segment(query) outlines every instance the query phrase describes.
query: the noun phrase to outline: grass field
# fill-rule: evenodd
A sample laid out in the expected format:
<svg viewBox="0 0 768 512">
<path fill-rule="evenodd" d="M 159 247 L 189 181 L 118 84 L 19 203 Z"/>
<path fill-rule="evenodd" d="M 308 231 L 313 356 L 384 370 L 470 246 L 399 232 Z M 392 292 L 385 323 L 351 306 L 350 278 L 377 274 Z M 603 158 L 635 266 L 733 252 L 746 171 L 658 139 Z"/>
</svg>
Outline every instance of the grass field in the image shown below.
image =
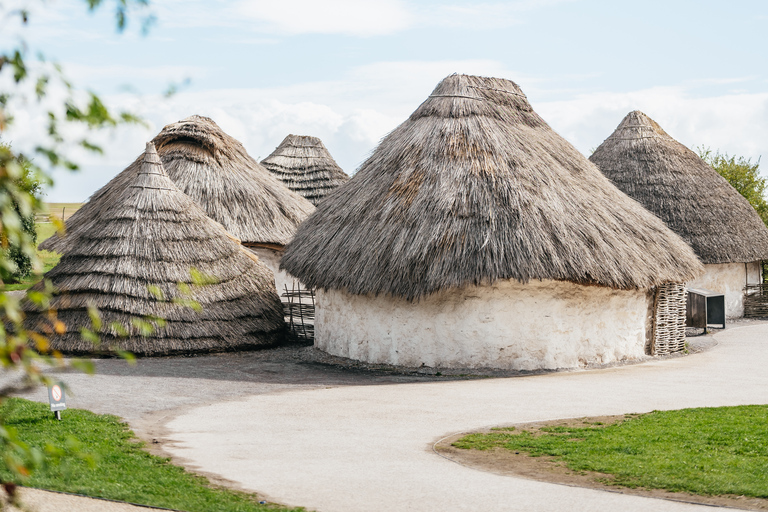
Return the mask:
<svg viewBox="0 0 768 512">
<path fill-rule="evenodd" d="M 46 404 L 13 398 L 6 401 L 0 409 L 0 413 L 5 417 L 5 427 L 17 430 L 20 438 L 31 446 L 51 452 L 59 451 L 63 454 L 58 462 L 37 469 L 25 484 L 31 487 L 75 493 L 158 507 L 163 507 L 192 512 L 210 512 L 303 511 L 303 508 L 287 508 L 277 505 L 259 504 L 260 497 L 252 494 L 214 487 L 204 478 L 190 473 L 162 458 L 149 454 L 124 423 L 114 416 L 93 414 L 87 411 L 70 409 L 62 412 L 62 421 L 56 421 Z M 7 482 L 12 476 L 0 468 L 0 479 Z"/>
<path fill-rule="evenodd" d="M 48 222 L 44 223 L 37 223 L 36 226 L 38 244 L 51 236 L 56 232 L 56 228 L 53 223 Z"/>
<path fill-rule="evenodd" d="M 689 409 L 674 411 L 655 412 L 628 418 L 621 422 L 609 425 L 594 424 L 588 427 L 543 427 L 539 429 L 497 429 L 490 433 L 469 434 L 452 444 L 455 448 L 483 450 L 497 448 L 528 453 L 532 456 L 548 455 L 565 462 L 568 468 L 577 472 L 590 471 L 614 475 L 604 483 L 630 487 L 639 487 L 705 495 L 730 495 L 768 498 L 768 405 Z"/>
<path fill-rule="evenodd" d="M 45 213 L 55 215 L 64 220 L 68 219 L 71 215 L 75 213 L 84 203 L 49 203 L 44 203 L 46 211 Z"/>
</svg>

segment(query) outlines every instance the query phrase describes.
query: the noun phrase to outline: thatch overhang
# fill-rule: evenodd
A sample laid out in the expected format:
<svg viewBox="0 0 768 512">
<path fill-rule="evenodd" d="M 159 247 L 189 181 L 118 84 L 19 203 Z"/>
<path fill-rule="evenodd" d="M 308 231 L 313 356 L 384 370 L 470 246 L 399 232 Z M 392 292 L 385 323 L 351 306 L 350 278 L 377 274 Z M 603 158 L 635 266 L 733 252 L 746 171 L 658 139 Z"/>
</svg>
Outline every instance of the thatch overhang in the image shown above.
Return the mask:
<svg viewBox="0 0 768 512">
<path fill-rule="evenodd" d="M 595 151 L 589 158 L 616 186 L 665 222 L 667 226 L 684 239 L 705 264 L 749 262 L 768 258 L 768 229 L 747 200 L 710 166 L 691 150 L 671 137 L 652 119 L 640 111 L 632 111 L 624 118 L 616 129 Z"/>
<path fill-rule="evenodd" d="M 153 140 L 168 175 L 178 188 L 194 200 L 208 215 L 245 244 L 268 244 L 283 246 L 290 241 L 298 226 L 315 208 L 310 202 L 290 190 L 250 156 L 240 142 L 228 135 L 211 119 L 196 115 L 166 126 Z M 92 195 L 88 203 L 78 210 L 66 223 L 67 233 L 66 237 L 52 236 L 39 246 L 43 249 L 65 253 L 75 245 L 80 234 L 98 221 L 101 213 L 133 178 L 142 164 L 140 158 Z"/>
<path fill-rule="evenodd" d="M 281 143 L 261 164 L 290 189 L 316 205 L 327 195 L 345 182 L 349 180 L 349 176 L 341 169 L 332 157 L 320 139 L 316 137 L 289 134 Z"/>
<path fill-rule="evenodd" d="M 281 266 L 309 287 L 344 290 L 353 294 L 386 294 L 412 300 L 440 290 L 512 279 L 525 283 L 532 279 L 551 279 L 623 289 L 647 289 L 662 283 L 686 281 L 703 270 L 692 250 L 663 223 L 612 185 L 582 154 L 557 134 L 535 113 L 517 84 L 507 80 L 454 74 L 444 79 L 410 118 L 386 136 L 353 178 L 321 203 L 315 213 L 303 223 L 282 258 Z"/>
<path fill-rule="evenodd" d="M 63 255 L 58 265 L 44 276 L 56 289 L 50 305 L 67 328 L 65 333 L 51 335 L 51 348 L 69 353 L 89 353 L 112 346 L 142 355 L 219 351 L 272 345 L 280 341 L 285 329 L 281 302 L 275 291 L 272 273 L 174 185 L 165 172 L 153 145 L 149 142 L 138 169 L 120 189 L 113 189 L 110 206 L 100 211 L 98 220 L 78 235 L 78 243 Z M 81 338 L 80 327 L 91 327 L 88 306 L 97 307 L 103 317 L 102 346 L 97 348 Z M 28 327 L 45 332 L 53 331 L 48 312 L 40 312 L 30 303 L 25 303 Z M 166 322 L 144 337 L 132 322 L 149 314 Z M 192 275 L 194 271 L 214 279 L 214 284 L 196 285 Z M 196 301 L 203 308 L 199 311 L 173 300 Z M 112 322 L 122 325 L 129 331 L 128 337 L 122 337 Z M 192 290 L 188 293 L 182 288 L 186 285 Z"/>
</svg>

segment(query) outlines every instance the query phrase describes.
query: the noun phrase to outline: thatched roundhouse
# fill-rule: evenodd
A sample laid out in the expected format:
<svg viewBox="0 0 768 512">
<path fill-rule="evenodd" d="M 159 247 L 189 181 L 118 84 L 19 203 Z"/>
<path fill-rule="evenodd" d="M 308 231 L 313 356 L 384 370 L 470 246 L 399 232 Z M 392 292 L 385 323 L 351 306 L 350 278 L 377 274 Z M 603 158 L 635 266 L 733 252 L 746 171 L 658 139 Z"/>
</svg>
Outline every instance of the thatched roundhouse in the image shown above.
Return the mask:
<svg viewBox="0 0 768 512">
<path fill-rule="evenodd" d="M 99 211 L 99 219 L 78 234 L 78 243 L 63 255 L 59 264 L 44 276 L 56 287 L 50 306 L 65 325 L 66 333 L 51 335 L 51 348 L 68 353 L 88 353 L 121 349 L 147 356 L 238 349 L 275 345 L 284 333 L 282 305 L 275 291 L 271 271 L 206 214 L 167 177 L 153 145 L 149 143 L 138 168 L 119 189 L 111 189 L 111 205 Z M 102 343 L 97 347 L 81 337 L 80 328 L 92 328 L 88 306 L 97 307 L 103 320 L 101 329 Z M 27 325 L 43 332 L 53 332 L 49 311 L 39 312 L 33 304 L 26 303 Z M 149 316 L 162 319 L 153 332 L 143 337 L 133 319 Z M 216 280 L 214 284 L 196 284 L 192 276 L 194 271 Z M 173 303 L 175 299 L 196 301 L 202 308 L 199 312 L 187 305 Z M 188 295 L 180 288 L 178 283 L 185 283 L 191 289 Z M 124 326 L 129 334 L 121 333 L 112 323 Z"/>
<path fill-rule="evenodd" d="M 284 139 L 274 152 L 260 163 L 290 189 L 316 205 L 327 195 L 345 182 L 349 180 L 349 176 L 341 169 L 332 157 L 320 139 L 316 137 L 290 134 Z"/>
<path fill-rule="evenodd" d="M 226 230 L 259 255 L 263 262 L 274 271 L 277 288 L 282 291 L 284 283 L 291 283 L 292 279 L 279 271 L 279 259 L 283 248 L 293 236 L 297 227 L 315 208 L 311 203 L 287 188 L 248 154 L 240 142 L 227 134 L 210 118 L 195 115 L 168 125 L 152 140 L 168 175 L 177 187 L 201 207 L 209 217 L 223 225 Z M 98 222 L 103 211 L 107 209 L 140 169 L 142 159 L 138 159 L 106 185 L 92 195 L 88 203 L 81 208 L 66 222 L 67 234 L 64 238 L 54 235 L 39 246 L 44 249 L 65 253 L 77 244 L 78 237 Z"/>
<path fill-rule="evenodd" d="M 288 246 L 280 265 L 316 290 L 315 346 L 333 354 L 369 362 L 432 367 L 487 367 L 519 369 L 574 367 L 640 357 L 653 337 L 655 288 L 694 278 L 702 269 L 692 250 L 663 223 L 613 186 L 594 166 L 535 113 L 517 84 L 507 80 L 454 74 L 444 79 L 410 118 L 386 136 L 353 178 L 321 203 Z"/>
<path fill-rule="evenodd" d="M 676 233 L 689 244 L 705 265 L 705 274 L 687 283 L 690 288 L 703 288 L 725 294 L 727 318 L 743 317 L 744 310 L 743 301 L 745 284 L 761 283 L 760 260 L 768 259 L 768 229 L 750 204 L 722 177 L 695 153 L 671 137 L 654 121 L 642 112 L 632 111 L 625 117 L 614 132 L 598 147 L 590 158 L 615 185 L 661 219 Z"/>
</svg>

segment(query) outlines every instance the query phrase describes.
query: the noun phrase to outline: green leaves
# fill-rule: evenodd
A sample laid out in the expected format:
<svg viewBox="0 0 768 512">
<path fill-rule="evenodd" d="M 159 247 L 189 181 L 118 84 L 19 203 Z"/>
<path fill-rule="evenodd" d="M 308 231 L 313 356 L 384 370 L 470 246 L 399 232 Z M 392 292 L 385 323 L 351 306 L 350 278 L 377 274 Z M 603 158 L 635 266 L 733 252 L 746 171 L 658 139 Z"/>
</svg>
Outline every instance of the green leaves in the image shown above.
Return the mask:
<svg viewBox="0 0 768 512">
<path fill-rule="evenodd" d="M 98 96 L 91 92 L 89 95 L 89 99 L 84 108 L 78 107 L 73 100 L 66 103 L 66 119 L 69 121 L 78 121 L 86 123 L 91 128 L 110 126 L 115 126 L 117 122 Z"/>
<path fill-rule="evenodd" d="M 760 175 L 759 168 L 759 160 L 754 163 L 748 158 L 733 156 L 717 151 L 713 153 L 711 149 L 701 146 L 695 149 L 701 158 L 711 166 L 737 190 L 753 207 L 766 225 L 768 225 L 768 202 L 766 198 L 766 191 L 768 187 L 768 180 Z"/>
<path fill-rule="evenodd" d="M 60 64 L 46 61 L 44 54 L 37 54 L 39 64 L 29 65 L 29 45 L 22 37 L 16 44 L 0 51 L 0 92 L 0 136 L 14 121 L 13 111 L 24 111 L 32 101 L 46 108 L 47 116 L 42 124 L 32 129 L 47 139 L 34 149 L 45 167 L 78 170 L 78 164 L 67 157 L 66 144 L 77 144 L 90 152 L 103 153 L 102 148 L 85 137 L 75 141 L 66 141 L 66 134 L 80 131 L 71 129 L 74 123 L 92 129 L 109 128 L 128 123 L 144 123 L 133 113 L 112 111 L 96 93 L 78 91 L 66 77 Z M 35 214 L 42 212 L 43 206 L 39 197 L 42 185 L 51 181 L 38 164 L 23 156 L 9 146 L 0 144 L 0 272 L 1 286 L 21 274 L 42 270 L 43 264 L 36 250 Z M 72 332 L 56 316 L 55 311 L 49 311 L 53 290 L 50 283 L 44 283 L 44 288 L 29 292 L 29 300 L 47 312 L 38 331 L 28 329 L 18 300 L 0 290 L 0 362 L 4 367 L 23 371 L 29 384 L 49 384 L 51 379 L 41 371 L 40 366 L 66 366 L 67 362 L 59 352 L 49 353 L 48 335 Z M 26 478 L 43 458 L 54 456 L 56 451 L 31 449 L 17 438 L 14 430 L 4 428 L 4 417 L 0 417 L 0 471 L 9 472 L 17 479 Z M 127 336 L 132 333 L 149 333 L 165 323 L 161 318 L 140 319 L 133 325 L 107 325 L 99 312 L 91 306 L 88 310 L 91 326 L 80 329 L 80 336 L 98 346 L 101 335 Z M 145 11 L 149 0 L 83 0 L 89 11 L 105 5 L 114 7 L 116 29 L 121 32 L 137 11 L 144 10 L 141 29 L 146 30 L 155 19 Z M 91 362 L 72 359 L 68 366 L 91 373 L 95 370 Z M 23 30 L 29 19 L 28 10 L 12 10 L 14 18 L 17 14 Z M 79 452 L 80 446 L 68 441 L 65 450 Z M 118 351 L 119 355 L 133 362 L 133 356 L 123 351 Z M 54 218 L 54 222 L 63 233 L 63 224 Z M 53 104 L 47 103 L 53 97 Z"/>
</svg>

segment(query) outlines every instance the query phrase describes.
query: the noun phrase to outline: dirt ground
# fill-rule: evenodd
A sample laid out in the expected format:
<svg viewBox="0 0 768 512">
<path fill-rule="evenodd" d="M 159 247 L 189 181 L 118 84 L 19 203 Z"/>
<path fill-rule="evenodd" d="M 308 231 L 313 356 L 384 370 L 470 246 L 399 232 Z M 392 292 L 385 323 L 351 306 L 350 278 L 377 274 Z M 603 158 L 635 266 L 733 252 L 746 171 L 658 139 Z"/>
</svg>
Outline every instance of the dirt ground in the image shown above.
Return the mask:
<svg viewBox="0 0 768 512">
<path fill-rule="evenodd" d="M 629 488 L 609 484 L 613 476 L 596 472 L 576 472 L 567 468 L 564 463 L 547 456 L 532 457 L 524 452 L 515 452 L 501 448 L 490 450 L 470 450 L 455 448 L 451 444 L 470 433 L 466 432 L 443 438 L 432 447 L 438 455 L 464 466 L 497 474 L 519 477 L 571 486 L 586 487 L 606 491 L 701 504 L 731 507 L 750 510 L 768 510 L 768 499 L 764 499 L 733 495 L 717 496 L 706 496 L 655 489 Z M 603 416 L 504 426 L 533 431 L 548 426 L 570 426 L 587 427 L 599 422 L 607 425 L 623 420 L 627 415 Z M 488 429 L 477 432 L 489 432 L 492 430 Z"/>
</svg>

